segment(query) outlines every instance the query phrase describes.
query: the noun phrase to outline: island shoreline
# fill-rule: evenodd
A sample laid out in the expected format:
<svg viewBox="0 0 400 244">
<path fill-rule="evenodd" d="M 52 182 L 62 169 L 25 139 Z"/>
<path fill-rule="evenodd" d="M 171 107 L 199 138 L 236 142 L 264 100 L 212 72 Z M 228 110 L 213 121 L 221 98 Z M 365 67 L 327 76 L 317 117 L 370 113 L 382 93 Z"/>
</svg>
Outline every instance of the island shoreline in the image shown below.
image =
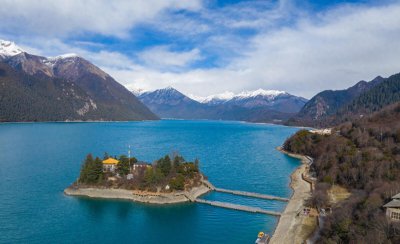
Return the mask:
<svg viewBox="0 0 400 244">
<path fill-rule="evenodd" d="M 302 177 L 302 173 L 308 173 L 308 166 L 311 160 L 307 157 L 305 155 L 295 154 L 286 151 L 281 147 L 275 148 L 282 153 L 294 158 L 301 160 L 301 165 L 295 169 L 295 170 L 290 176 L 291 180 L 290 185 L 293 191 L 289 201 L 280 217 L 276 226 L 274 232 L 270 241 L 271 244 L 276 243 L 301 243 L 306 240 L 301 236 L 299 236 L 299 232 L 301 232 L 301 220 L 298 218 L 296 218 L 299 212 L 304 206 L 304 202 L 307 198 L 311 196 L 311 187 L 309 182 L 305 181 Z"/>
<path fill-rule="evenodd" d="M 113 188 L 80 187 L 70 186 L 64 190 L 64 194 L 68 196 L 75 196 L 88 198 L 101 199 L 127 200 L 135 202 L 150 204 L 162 205 L 167 204 L 175 204 L 187 202 L 191 202 L 195 199 L 211 191 L 211 189 L 205 184 L 200 185 L 202 186 L 195 187 L 188 191 L 183 191 L 167 193 L 153 193 L 123 189 Z"/>
</svg>

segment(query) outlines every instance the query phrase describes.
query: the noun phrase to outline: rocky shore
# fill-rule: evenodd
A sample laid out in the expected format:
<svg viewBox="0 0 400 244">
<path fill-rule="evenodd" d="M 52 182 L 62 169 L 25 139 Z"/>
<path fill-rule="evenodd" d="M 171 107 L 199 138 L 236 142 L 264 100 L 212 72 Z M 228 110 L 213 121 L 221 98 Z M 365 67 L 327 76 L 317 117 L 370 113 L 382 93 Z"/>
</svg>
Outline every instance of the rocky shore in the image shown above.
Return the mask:
<svg viewBox="0 0 400 244">
<path fill-rule="evenodd" d="M 93 198 L 118 199 L 122 199 L 145 203 L 156 204 L 171 204 L 192 201 L 202 195 L 207 193 L 212 190 L 206 185 L 202 184 L 201 186 L 195 187 L 188 191 L 183 191 L 168 193 L 158 193 L 139 191 L 128 190 L 124 189 L 108 188 L 87 188 L 72 186 L 69 187 L 64 190 L 64 194 L 70 196 L 79 196 Z"/>
<path fill-rule="evenodd" d="M 310 159 L 303 155 L 295 154 L 290 153 L 285 151 L 280 147 L 276 148 L 283 153 L 301 160 L 302 164 L 292 173 L 291 177 L 291 181 L 290 185 L 293 190 L 293 193 L 288 204 L 280 217 L 279 221 L 270 242 L 271 244 L 276 243 L 304 243 L 311 233 L 308 233 L 310 228 L 304 224 L 305 220 L 297 214 L 304 208 L 304 201 L 311 196 L 311 190 L 310 183 L 302 179 L 302 174 L 307 173 L 307 166 L 310 162 Z"/>
</svg>

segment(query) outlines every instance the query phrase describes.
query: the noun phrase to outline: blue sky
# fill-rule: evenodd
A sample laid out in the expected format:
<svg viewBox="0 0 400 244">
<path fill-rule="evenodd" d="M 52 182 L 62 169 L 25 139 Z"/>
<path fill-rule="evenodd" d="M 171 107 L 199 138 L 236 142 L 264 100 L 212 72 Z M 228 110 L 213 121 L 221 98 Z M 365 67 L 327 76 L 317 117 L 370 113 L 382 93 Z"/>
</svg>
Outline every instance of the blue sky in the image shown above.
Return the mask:
<svg viewBox="0 0 400 244">
<path fill-rule="evenodd" d="M 227 91 L 238 92 L 245 90 L 266 89 L 286 90 L 291 93 L 309 98 L 323 89 L 343 89 L 362 79 L 369 80 L 378 75 L 386 76 L 400 72 L 399 62 L 400 46 L 397 42 L 400 38 L 400 1 L 383 0 L 377 1 L 280 0 L 273 1 L 191 0 L 81 1 L 77 0 L 61 1 L 43 0 L 39 2 L 24 0 L 1 0 L 0 38 L 13 41 L 33 54 L 52 56 L 73 52 L 89 60 L 106 71 L 129 89 L 143 88 L 151 90 L 168 86 L 172 86 L 188 94 L 203 96 Z"/>
</svg>

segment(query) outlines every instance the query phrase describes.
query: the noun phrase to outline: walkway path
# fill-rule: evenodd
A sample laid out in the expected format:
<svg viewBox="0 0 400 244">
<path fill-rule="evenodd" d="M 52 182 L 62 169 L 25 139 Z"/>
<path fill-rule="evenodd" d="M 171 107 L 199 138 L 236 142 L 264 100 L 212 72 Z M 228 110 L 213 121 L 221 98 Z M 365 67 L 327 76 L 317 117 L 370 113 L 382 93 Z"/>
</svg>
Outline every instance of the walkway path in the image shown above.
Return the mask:
<svg viewBox="0 0 400 244">
<path fill-rule="evenodd" d="M 252 207 L 241 205 L 223 202 L 216 201 L 212 201 L 201 199 L 196 199 L 195 202 L 206 204 L 218 207 L 243 211 L 255 213 L 260 213 L 270 215 L 279 216 L 282 214 L 281 213 L 273 211 L 266 210 L 256 207 Z"/>
<path fill-rule="evenodd" d="M 303 180 L 302 175 L 308 172 L 308 165 L 312 162 L 309 157 L 306 157 L 302 155 L 293 154 L 280 150 L 284 153 L 286 153 L 293 157 L 298 158 L 302 160 L 302 165 L 298 168 L 295 171 L 291 176 L 291 186 L 293 190 L 293 194 L 290 200 L 280 218 L 276 229 L 270 241 L 270 244 L 275 244 L 287 243 L 298 244 L 303 243 L 307 238 L 309 234 L 304 231 L 303 218 L 297 214 L 301 212 L 304 207 L 304 201 L 311 196 L 311 191 L 310 184 L 306 181 Z"/>
<path fill-rule="evenodd" d="M 220 188 L 215 188 L 215 191 L 218 192 L 226 193 L 236 195 L 251 197 L 263 199 L 274 200 L 288 202 L 289 200 L 290 199 L 286 198 L 274 196 L 264 194 L 249 192 L 233 190 L 224 189 Z"/>
</svg>

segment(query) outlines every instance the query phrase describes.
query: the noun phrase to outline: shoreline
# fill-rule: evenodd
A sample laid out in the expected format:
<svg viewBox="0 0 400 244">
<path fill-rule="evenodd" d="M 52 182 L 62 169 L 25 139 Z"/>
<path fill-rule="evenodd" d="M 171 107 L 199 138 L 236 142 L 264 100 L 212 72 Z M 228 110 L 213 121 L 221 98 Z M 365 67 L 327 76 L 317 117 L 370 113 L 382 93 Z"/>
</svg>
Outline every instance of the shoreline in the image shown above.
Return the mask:
<svg viewBox="0 0 400 244">
<path fill-rule="evenodd" d="M 70 120 L 48 121 L 0 121 L 0 124 L 32 124 L 37 123 L 35 124 L 46 123 L 57 123 L 61 124 L 66 123 L 77 123 L 75 124 L 82 123 L 110 123 L 115 122 L 115 123 L 138 122 L 152 122 L 165 120 L 166 121 L 205 121 L 228 122 L 236 122 L 246 124 L 272 125 L 277 126 L 290 127 L 302 129 L 308 129 L 313 127 L 307 127 L 287 125 L 281 123 L 265 122 L 256 122 L 237 120 L 228 120 L 206 119 L 186 119 L 164 118 L 158 118 L 160 119 L 149 120 L 151 119 L 143 120 Z"/>
<path fill-rule="evenodd" d="M 270 241 L 271 244 L 276 243 L 303 243 L 309 236 L 302 236 L 302 218 L 299 217 L 298 214 L 304 207 L 304 202 L 307 198 L 311 196 L 310 183 L 306 182 L 302 177 L 302 173 L 308 173 L 307 165 L 310 163 L 310 159 L 304 155 L 296 154 L 291 153 L 284 150 L 280 147 L 275 148 L 281 152 L 287 155 L 301 160 L 301 164 L 290 176 L 291 180 L 290 185 L 293 191 L 293 193 L 285 209 L 282 214 L 279 218 L 277 225 Z"/>
<path fill-rule="evenodd" d="M 150 122 L 159 121 L 163 119 L 156 119 L 152 120 L 146 119 L 148 120 L 67 120 L 61 121 L 63 120 L 51 121 L 0 121 L 0 124 L 34 124 L 57 123 L 61 123 L 59 124 L 66 123 L 108 123 L 113 122 L 117 123 L 134 122 Z"/>
<path fill-rule="evenodd" d="M 192 201 L 200 196 L 206 194 L 212 190 L 204 184 L 200 185 L 202 186 L 195 187 L 188 191 L 183 191 L 168 193 L 152 193 L 133 190 L 120 189 L 114 188 L 97 188 L 91 187 L 85 188 L 69 187 L 64 190 L 64 194 L 68 196 L 73 196 L 93 198 L 102 199 L 120 199 L 143 203 L 152 204 L 157 204 L 161 205 L 166 204 L 174 204 Z"/>
</svg>

